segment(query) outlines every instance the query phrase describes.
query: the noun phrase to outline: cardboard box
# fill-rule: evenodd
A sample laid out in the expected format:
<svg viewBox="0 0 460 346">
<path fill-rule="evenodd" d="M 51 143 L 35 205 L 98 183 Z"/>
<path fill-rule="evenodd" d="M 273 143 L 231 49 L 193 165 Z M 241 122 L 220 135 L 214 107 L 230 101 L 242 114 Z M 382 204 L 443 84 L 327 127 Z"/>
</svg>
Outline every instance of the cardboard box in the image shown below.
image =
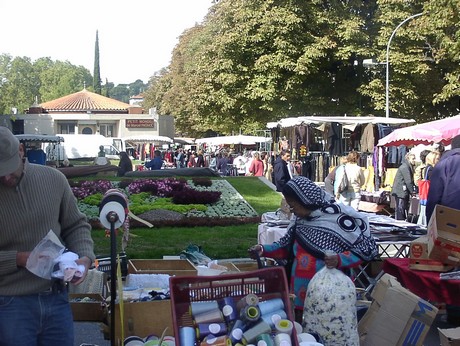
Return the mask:
<svg viewBox="0 0 460 346">
<path fill-rule="evenodd" d="M 441 346 L 460 346 L 460 327 L 455 328 L 447 329 L 442 329 L 438 328 L 439 337 L 440 337 Z"/>
<path fill-rule="evenodd" d="M 460 262 L 460 210 L 454 209 L 439 205 L 436 205 L 427 227 L 428 231 L 428 246 L 429 258 L 439 260 L 445 263 L 453 265 L 458 265 Z"/>
<path fill-rule="evenodd" d="M 100 322 L 104 321 L 106 314 L 106 304 L 104 298 L 99 294 L 69 294 L 69 299 L 73 315 L 74 321 L 96 321 Z M 85 298 L 88 299 L 89 297 L 89 301 L 80 301 Z"/>
<path fill-rule="evenodd" d="M 128 263 L 128 274 L 168 274 L 171 276 L 197 276 L 197 270 L 193 264 L 189 260 L 185 259 L 174 260 L 154 259 L 131 259 Z"/>
<path fill-rule="evenodd" d="M 428 243 L 429 239 L 427 234 L 418 238 L 414 240 L 410 243 L 409 260 L 409 268 L 416 270 L 434 271 L 445 272 L 454 269 L 452 265 L 445 264 L 445 263 L 438 259 L 433 259 L 429 257 L 428 247 Z M 433 249 L 432 256 L 440 258 L 441 254 L 436 255 L 435 252 L 440 252 L 441 250 L 436 247 Z"/>
<path fill-rule="evenodd" d="M 174 332 L 171 309 L 171 300 L 157 300 L 159 301 L 137 302 L 125 302 L 123 307 L 124 309 L 124 317 L 123 322 L 124 328 L 124 338 L 131 336 L 138 336 L 144 338 L 150 335 L 154 335 L 161 336 L 165 328 L 168 328 L 165 335 L 174 336 Z M 123 345 L 120 314 L 120 307 L 118 303 L 115 306 L 115 344 L 119 345 Z M 111 315 L 109 314 L 107 318 L 108 325 L 105 325 L 105 334 L 109 334 L 108 339 L 110 339 L 110 335 Z"/>
<path fill-rule="evenodd" d="M 362 346 L 369 346 L 406 345 L 421 346 L 438 311 L 436 307 L 415 295 L 401 286 L 393 276 L 385 274 L 377 283 L 371 295 L 373 299 L 371 306 L 359 322 L 358 329 Z"/>
</svg>

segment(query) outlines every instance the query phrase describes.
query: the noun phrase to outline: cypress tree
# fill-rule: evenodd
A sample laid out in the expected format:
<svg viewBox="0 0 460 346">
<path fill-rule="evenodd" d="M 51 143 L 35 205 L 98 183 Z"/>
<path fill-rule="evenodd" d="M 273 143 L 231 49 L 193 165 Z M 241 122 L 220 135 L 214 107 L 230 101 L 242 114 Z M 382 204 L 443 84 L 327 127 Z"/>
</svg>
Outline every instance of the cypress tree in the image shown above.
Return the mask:
<svg viewBox="0 0 460 346">
<path fill-rule="evenodd" d="M 95 93 L 100 94 L 101 94 L 102 91 L 101 86 L 100 67 L 99 58 L 99 48 L 98 31 L 96 31 L 95 53 L 94 67 L 93 76 L 93 88 Z"/>
</svg>

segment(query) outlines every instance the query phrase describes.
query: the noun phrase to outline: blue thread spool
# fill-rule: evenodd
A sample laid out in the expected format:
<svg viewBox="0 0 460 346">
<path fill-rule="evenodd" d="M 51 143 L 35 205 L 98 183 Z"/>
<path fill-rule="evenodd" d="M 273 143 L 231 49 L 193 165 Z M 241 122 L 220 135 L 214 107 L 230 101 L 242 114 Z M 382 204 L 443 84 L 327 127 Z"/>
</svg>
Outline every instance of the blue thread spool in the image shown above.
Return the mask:
<svg viewBox="0 0 460 346">
<path fill-rule="evenodd" d="M 224 297 L 219 303 L 219 305 L 221 309 L 224 316 L 225 321 L 228 323 L 235 321 L 238 317 L 238 314 L 235 301 L 233 297 Z"/>
<path fill-rule="evenodd" d="M 242 320 L 236 320 L 229 334 L 232 344 L 235 344 L 241 341 L 243 336 L 243 333 L 247 330 L 249 326 L 245 324 Z"/>
<path fill-rule="evenodd" d="M 217 301 L 201 301 L 197 302 L 191 302 L 190 307 L 190 312 L 192 316 L 194 316 L 210 311 L 215 310 L 219 308 Z"/>
<path fill-rule="evenodd" d="M 211 334 L 217 337 L 223 335 L 227 334 L 227 327 L 225 323 L 202 323 L 197 325 L 196 332 L 197 338 L 201 340 Z"/>
<path fill-rule="evenodd" d="M 256 305 L 247 305 L 241 310 L 240 315 L 240 319 L 247 324 L 254 323 L 258 321 L 260 319 L 261 315 L 259 307 Z"/>
<path fill-rule="evenodd" d="M 193 327 L 180 327 L 179 331 L 179 335 L 180 345 L 183 346 L 194 346 L 196 337 L 195 330 Z"/>
<path fill-rule="evenodd" d="M 213 310 L 204 312 L 195 316 L 194 317 L 194 321 L 195 325 L 201 324 L 204 323 L 219 323 L 224 322 L 224 318 L 222 313 L 218 308 Z"/>
<path fill-rule="evenodd" d="M 261 321 L 255 325 L 254 326 L 243 333 L 243 337 L 242 339 L 244 344 L 246 345 L 254 342 L 259 335 L 264 334 L 269 334 L 271 331 L 271 327 L 266 322 L 262 321 Z"/>
<path fill-rule="evenodd" d="M 272 312 L 279 310 L 284 310 L 285 308 L 283 300 L 280 298 L 275 298 L 266 301 L 260 302 L 258 305 L 262 315 L 265 315 Z"/>
<path fill-rule="evenodd" d="M 273 329 L 276 323 L 276 322 L 282 319 L 287 319 L 287 315 L 285 311 L 283 310 L 278 310 L 271 313 L 264 315 L 261 316 L 262 320 L 269 324 Z"/>
</svg>

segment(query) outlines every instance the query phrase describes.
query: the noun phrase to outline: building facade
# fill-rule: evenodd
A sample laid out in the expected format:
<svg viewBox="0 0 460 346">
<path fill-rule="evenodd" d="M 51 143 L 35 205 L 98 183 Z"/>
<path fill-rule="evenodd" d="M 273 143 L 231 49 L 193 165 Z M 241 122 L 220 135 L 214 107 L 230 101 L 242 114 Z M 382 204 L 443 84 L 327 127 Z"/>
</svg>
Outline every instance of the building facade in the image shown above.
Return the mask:
<svg viewBox="0 0 460 346">
<path fill-rule="evenodd" d="M 129 104 L 94 93 L 83 89 L 82 91 L 40 104 L 34 104 L 27 110 L 26 114 L 6 115 L 0 116 L 0 125 L 6 126 L 12 129 L 13 133 L 18 134 L 99 134 L 109 137 L 120 138 L 136 136 L 164 136 L 173 139 L 175 131 L 173 116 L 160 116 L 152 109 L 145 113 L 139 100 L 135 103 Z"/>
</svg>

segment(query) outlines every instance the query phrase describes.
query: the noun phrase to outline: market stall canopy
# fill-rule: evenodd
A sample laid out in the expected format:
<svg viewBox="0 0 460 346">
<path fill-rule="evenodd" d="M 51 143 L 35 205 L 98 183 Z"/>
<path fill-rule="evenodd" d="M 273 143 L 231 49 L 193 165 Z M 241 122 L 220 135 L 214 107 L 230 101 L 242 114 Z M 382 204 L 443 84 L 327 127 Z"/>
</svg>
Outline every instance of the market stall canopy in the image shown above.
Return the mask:
<svg viewBox="0 0 460 346">
<path fill-rule="evenodd" d="M 397 129 L 392 132 L 378 141 L 378 146 L 388 146 L 411 145 L 423 144 L 427 145 L 435 143 L 442 143 L 445 145 L 450 145 L 452 138 L 460 134 L 460 115 L 455 116 L 446 118 L 416 125 Z"/>
<path fill-rule="evenodd" d="M 174 139 L 174 143 L 182 145 L 193 145 L 195 142 L 194 138 L 179 137 L 175 137 Z"/>
<path fill-rule="evenodd" d="M 50 143 L 57 143 L 64 142 L 64 138 L 60 136 L 50 135 L 30 134 L 19 134 L 14 136 L 21 142 L 31 142 Z"/>
<path fill-rule="evenodd" d="M 144 143 L 160 142 L 167 143 L 173 143 L 173 140 L 170 138 L 165 136 L 153 135 L 139 135 L 135 136 L 131 136 L 122 138 L 127 142 Z"/>
<path fill-rule="evenodd" d="M 213 137 L 198 139 L 195 141 L 197 144 L 201 144 L 205 143 L 211 145 L 232 145 L 230 144 L 253 145 L 259 143 L 264 143 L 271 142 L 271 138 L 267 137 L 259 136 L 237 135 L 233 136 L 223 136 Z"/>
<path fill-rule="evenodd" d="M 359 124 L 378 124 L 399 125 L 413 123 L 416 121 L 412 119 L 393 118 L 369 116 L 358 117 L 350 116 L 303 116 L 299 117 L 291 117 L 280 120 L 276 122 L 270 122 L 266 124 L 268 129 L 279 127 L 284 128 L 302 125 L 314 124 L 333 123 L 340 123 L 346 128 L 352 130 Z"/>
</svg>

